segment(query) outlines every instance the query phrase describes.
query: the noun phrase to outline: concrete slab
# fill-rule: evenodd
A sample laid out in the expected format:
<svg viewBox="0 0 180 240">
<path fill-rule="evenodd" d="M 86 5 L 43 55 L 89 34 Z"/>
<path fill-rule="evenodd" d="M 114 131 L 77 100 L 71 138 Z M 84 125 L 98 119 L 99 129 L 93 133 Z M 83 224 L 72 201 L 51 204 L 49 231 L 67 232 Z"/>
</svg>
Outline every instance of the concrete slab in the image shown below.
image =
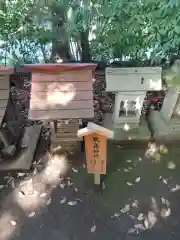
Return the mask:
<svg viewBox="0 0 180 240">
<path fill-rule="evenodd" d="M 20 153 L 14 160 L 10 161 L 4 162 L 1 164 L 0 165 L 0 171 L 3 170 L 26 170 L 30 169 L 34 156 L 35 151 L 36 149 L 37 143 L 39 139 L 40 134 L 42 125 L 36 125 L 32 126 L 28 126 L 27 128 L 31 128 L 31 131 L 24 131 L 29 133 L 29 136 L 27 145 L 28 147 L 22 149 Z"/>
</svg>

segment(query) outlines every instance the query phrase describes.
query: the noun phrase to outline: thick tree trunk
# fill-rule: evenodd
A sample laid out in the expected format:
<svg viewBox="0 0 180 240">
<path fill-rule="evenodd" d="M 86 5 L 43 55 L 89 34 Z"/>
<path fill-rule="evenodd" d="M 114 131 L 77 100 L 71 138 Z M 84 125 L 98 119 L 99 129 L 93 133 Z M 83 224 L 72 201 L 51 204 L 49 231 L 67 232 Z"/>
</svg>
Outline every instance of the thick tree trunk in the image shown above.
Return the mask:
<svg viewBox="0 0 180 240">
<path fill-rule="evenodd" d="M 59 59 L 62 59 L 63 63 L 64 62 L 70 61 L 71 57 L 69 46 L 69 40 L 65 29 L 65 25 L 66 21 L 64 11 L 66 11 L 66 9 L 63 9 L 57 5 L 54 5 L 52 8 L 52 48 L 51 61 L 55 62 Z"/>
<path fill-rule="evenodd" d="M 89 42 L 89 38 L 88 40 L 89 35 L 89 31 L 88 29 L 85 31 L 80 32 L 81 44 L 81 50 L 82 48 L 81 57 L 81 61 L 84 62 L 90 62 L 91 60 L 91 56 Z"/>
</svg>

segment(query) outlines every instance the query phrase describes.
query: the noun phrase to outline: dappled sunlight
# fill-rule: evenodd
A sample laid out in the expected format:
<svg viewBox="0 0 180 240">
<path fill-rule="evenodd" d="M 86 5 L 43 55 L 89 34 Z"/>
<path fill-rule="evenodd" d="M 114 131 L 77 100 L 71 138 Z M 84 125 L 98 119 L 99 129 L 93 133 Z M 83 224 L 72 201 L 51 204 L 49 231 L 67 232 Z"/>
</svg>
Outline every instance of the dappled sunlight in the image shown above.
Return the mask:
<svg viewBox="0 0 180 240">
<path fill-rule="evenodd" d="M 0 217 L 0 239 L 5 240 L 10 240 L 12 236 L 13 236 L 15 231 L 16 231 L 18 226 L 17 225 L 17 220 L 10 211 L 7 211 L 3 213 Z"/>
<path fill-rule="evenodd" d="M 65 107 L 73 101 L 76 96 L 76 88 L 73 83 L 54 83 L 46 85 L 46 89 L 44 89 L 44 94 L 42 97 L 42 92 L 37 92 L 40 91 L 42 86 L 38 83 L 34 82 L 32 88 L 32 95 L 31 108 L 32 110 L 38 108 L 44 110 L 42 109 L 52 108 L 56 106 L 56 105 L 60 105 L 63 107 Z"/>
<path fill-rule="evenodd" d="M 42 172 L 38 173 L 31 178 L 26 180 L 21 181 L 14 191 L 14 199 L 23 209 L 25 211 L 33 210 L 34 211 L 41 206 L 45 204 L 45 202 L 50 195 L 52 188 L 56 187 L 61 181 L 61 176 L 62 176 L 67 172 L 68 166 L 67 153 L 60 147 L 59 147 L 52 150 L 52 154 L 50 155 L 51 154 L 46 155 L 47 161 L 47 162 L 46 166 Z"/>
<path fill-rule="evenodd" d="M 25 216 L 31 218 L 35 217 L 41 210 L 43 208 L 51 204 L 51 194 L 53 189 L 64 184 L 63 181 L 63 177 L 67 172 L 69 167 L 68 162 L 68 156 L 66 151 L 62 147 L 58 147 L 53 149 L 51 154 L 47 154 L 43 157 L 42 161 L 47 163 L 44 168 L 41 172 L 35 171 L 28 176 L 24 176 L 23 173 L 19 175 L 26 178 L 17 182 L 19 183 L 14 184 L 12 193 L 7 197 L 5 205 L 5 210 L 0 217 L 0 239 L 10 240 L 11 236 L 15 234 L 18 226 L 19 228 Z M 16 210 L 18 206 L 20 208 L 20 212 Z M 68 202 L 69 206 L 75 203 Z M 68 184 L 71 182 L 68 180 Z"/>
<path fill-rule="evenodd" d="M 144 145 L 141 150 L 133 149 L 133 145 L 123 149 L 120 146 L 116 145 L 116 156 L 113 151 L 113 160 L 117 161 L 116 170 L 112 170 L 113 175 L 108 175 L 106 185 L 109 186 L 105 189 L 103 201 L 108 208 L 112 210 L 111 219 L 119 222 L 118 224 L 122 230 L 128 234 L 139 235 L 145 231 L 163 231 L 164 224 L 170 228 L 178 223 L 178 214 L 179 210 L 178 206 L 180 189 L 180 180 L 178 171 L 173 171 L 179 168 L 178 160 L 179 158 L 179 150 L 174 151 L 174 148 L 167 147 L 162 144 L 151 142 L 148 149 L 144 151 Z M 158 164 L 154 164 L 154 160 L 156 163 L 158 159 Z M 157 158 L 157 154 L 159 154 L 159 158 Z"/>
<path fill-rule="evenodd" d="M 126 122 L 123 127 L 123 128 L 125 131 L 129 131 L 130 129 L 130 127 Z"/>
<path fill-rule="evenodd" d="M 156 162 L 159 162 L 161 159 L 161 154 L 167 154 L 168 152 L 168 151 L 167 147 L 163 145 L 157 146 L 158 145 L 154 142 L 152 143 L 150 143 L 148 148 L 145 153 L 145 157 L 148 158 L 154 158 L 152 159 Z"/>
<path fill-rule="evenodd" d="M 47 91 L 48 91 L 47 96 L 47 101 L 51 106 L 53 102 L 61 104 L 65 106 L 66 105 L 71 101 L 74 99 L 76 93 L 76 89 L 74 85 L 75 84 L 70 83 L 62 84 L 53 83 L 49 85 Z"/>
</svg>

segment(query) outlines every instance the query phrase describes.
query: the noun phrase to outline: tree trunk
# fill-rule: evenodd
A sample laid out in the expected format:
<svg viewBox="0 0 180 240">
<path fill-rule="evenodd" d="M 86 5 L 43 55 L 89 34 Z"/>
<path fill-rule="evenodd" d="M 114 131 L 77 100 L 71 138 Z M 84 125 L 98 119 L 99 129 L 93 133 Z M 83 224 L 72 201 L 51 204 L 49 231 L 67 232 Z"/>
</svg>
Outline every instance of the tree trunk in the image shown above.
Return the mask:
<svg viewBox="0 0 180 240">
<path fill-rule="evenodd" d="M 67 9 L 62 9 L 60 6 L 56 5 L 55 4 L 52 8 L 52 48 L 51 61 L 56 62 L 57 62 L 58 59 L 62 59 L 63 63 L 64 62 L 70 61 L 71 57 L 69 46 L 69 40 L 66 31 L 65 26 L 66 20 L 64 12 Z"/>
<path fill-rule="evenodd" d="M 81 62 L 90 62 L 91 60 L 91 56 L 89 42 L 89 38 L 88 40 L 89 35 L 89 31 L 87 28 L 87 30 L 80 32 L 81 46 L 82 51 L 81 54 Z"/>
</svg>

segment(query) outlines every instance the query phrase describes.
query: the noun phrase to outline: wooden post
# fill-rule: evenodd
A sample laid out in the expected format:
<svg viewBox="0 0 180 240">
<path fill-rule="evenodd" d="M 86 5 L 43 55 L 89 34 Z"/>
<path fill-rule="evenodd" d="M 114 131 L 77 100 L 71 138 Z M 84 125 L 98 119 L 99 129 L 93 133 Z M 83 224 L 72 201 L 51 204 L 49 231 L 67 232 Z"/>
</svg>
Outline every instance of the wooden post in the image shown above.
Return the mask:
<svg viewBox="0 0 180 240">
<path fill-rule="evenodd" d="M 85 139 L 86 159 L 87 165 L 87 169 L 88 173 L 94 174 L 94 182 L 96 185 L 100 185 L 100 175 L 102 174 L 106 174 L 107 156 L 107 138 L 113 138 L 113 132 L 107 129 L 97 125 L 93 123 L 88 123 L 87 127 L 79 130 L 77 135 L 79 136 L 77 137 L 83 137 L 83 135 Z"/>
</svg>

